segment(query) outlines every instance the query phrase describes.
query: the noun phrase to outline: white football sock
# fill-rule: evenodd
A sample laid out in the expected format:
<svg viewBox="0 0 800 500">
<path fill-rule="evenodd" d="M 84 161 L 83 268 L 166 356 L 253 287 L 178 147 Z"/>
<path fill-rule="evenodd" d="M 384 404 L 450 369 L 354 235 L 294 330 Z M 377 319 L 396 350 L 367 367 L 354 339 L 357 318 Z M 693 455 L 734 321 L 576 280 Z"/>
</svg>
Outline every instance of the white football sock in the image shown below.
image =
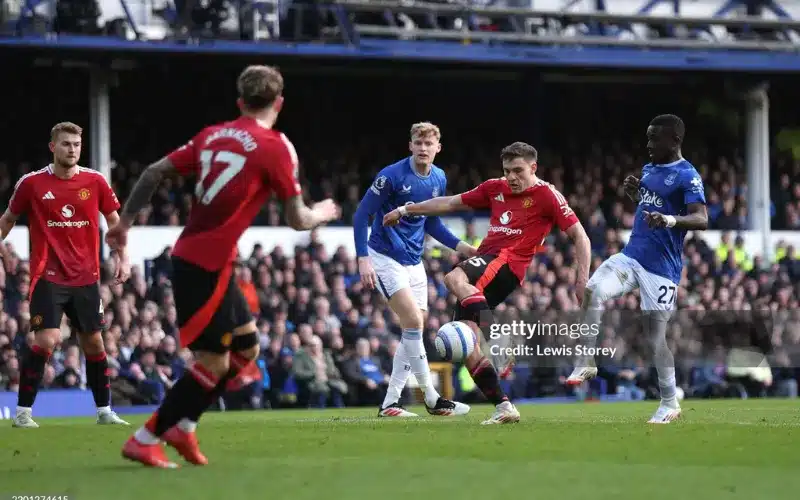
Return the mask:
<svg viewBox="0 0 800 500">
<path fill-rule="evenodd" d="M 403 342 L 398 344 L 393 360 L 393 366 L 388 388 L 382 407 L 385 408 L 392 404 L 398 403 L 402 392 L 411 373 L 411 366 Z"/>
<path fill-rule="evenodd" d="M 602 302 L 596 300 L 592 300 L 593 303 L 587 304 L 588 308 L 584 312 L 584 324 L 589 325 L 597 325 L 597 332 L 601 331 L 601 322 L 604 310 Z M 583 355 L 577 362 L 579 367 L 592 367 L 597 366 L 593 355 Z M 595 347 L 599 335 L 587 335 L 581 338 L 584 347 L 590 349 Z"/>
<path fill-rule="evenodd" d="M 97 413 L 99 414 L 103 414 L 110 413 L 111 411 L 111 407 L 109 406 L 104 406 L 102 407 L 97 407 Z"/>
<path fill-rule="evenodd" d="M 134 438 L 140 443 L 144 445 L 151 445 L 159 443 L 159 438 L 157 437 L 147 429 L 143 426 L 138 429 L 134 435 Z"/>
<path fill-rule="evenodd" d="M 662 404 L 677 407 L 676 391 L 676 381 L 674 361 L 674 357 L 667 344 L 666 335 L 670 313 L 669 311 L 647 311 L 644 315 L 644 324 L 645 332 L 650 340 L 654 356 L 654 361 L 657 371 Z"/>
<path fill-rule="evenodd" d="M 403 329 L 402 339 L 412 370 L 419 385 L 424 394 L 426 404 L 430 407 L 434 407 L 440 396 L 431 383 L 431 376 L 423 341 L 421 329 Z"/>
<path fill-rule="evenodd" d="M 190 433 L 195 431 L 197 427 L 197 422 L 192 421 L 187 418 L 182 418 L 178 424 L 179 428 L 185 432 Z"/>
</svg>

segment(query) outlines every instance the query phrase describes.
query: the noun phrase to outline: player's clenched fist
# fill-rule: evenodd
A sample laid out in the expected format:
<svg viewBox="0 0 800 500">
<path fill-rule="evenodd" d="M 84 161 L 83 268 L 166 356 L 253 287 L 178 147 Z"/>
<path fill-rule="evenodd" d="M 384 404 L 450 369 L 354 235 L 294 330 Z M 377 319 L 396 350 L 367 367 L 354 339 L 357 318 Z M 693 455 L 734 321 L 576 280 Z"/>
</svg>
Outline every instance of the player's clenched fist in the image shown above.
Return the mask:
<svg viewBox="0 0 800 500">
<path fill-rule="evenodd" d="M 331 199 L 327 199 L 313 205 L 312 210 L 317 213 L 320 220 L 326 222 L 337 220 L 341 215 L 341 208 Z"/>
<path fill-rule="evenodd" d="M 384 215 L 383 222 L 383 226 L 393 226 L 397 224 L 400 220 L 402 216 L 401 212 L 397 209 L 396 209 Z"/>
<path fill-rule="evenodd" d="M 628 175 L 624 180 L 623 187 L 625 192 L 632 200 L 637 201 L 639 200 L 639 186 L 640 182 L 638 178 L 632 175 Z"/>
<path fill-rule="evenodd" d="M 668 227 L 668 221 L 667 216 L 658 212 L 654 212 L 642 211 L 646 222 L 650 228 L 663 228 Z"/>
<path fill-rule="evenodd" d="M 358 260 L 358 267 L 361 281 L 367 289 L 371 290 L 375 288 L 375 284 L 377 280 L 376 274 L 372 265 L 370 257 L 360 257 Z"/>
</svg>

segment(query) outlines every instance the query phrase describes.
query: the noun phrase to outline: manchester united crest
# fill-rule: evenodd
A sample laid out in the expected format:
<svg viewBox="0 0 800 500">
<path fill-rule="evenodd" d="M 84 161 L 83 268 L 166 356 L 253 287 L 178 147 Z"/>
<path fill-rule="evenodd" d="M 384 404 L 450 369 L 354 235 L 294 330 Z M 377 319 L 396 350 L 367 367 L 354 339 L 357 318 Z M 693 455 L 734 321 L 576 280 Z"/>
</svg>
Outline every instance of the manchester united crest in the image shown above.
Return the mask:
<svg viewBox="0 0 800 500">
<path fill-rule="evenodd" d="M 530 198 L 525 198 L 523 202 L 523 206 L 524 208 L 528 208 L 532 206 L 532 199 Z"/>
<path fill-rule="evenodd" d="M 31 324 L 33 327 L 37 327 L 41 325 L 42 321 L 42 316 L 38 315 L 35 315 L 31 320 Z"/>
<path fill-rule="evenodd" d="M 78 194 L 79 198 L 81 201 L 85 201 L 89 199 L 91 195 L 91 191 L 87 188 L 83 188 L 79 190 Z"/>
</svg>

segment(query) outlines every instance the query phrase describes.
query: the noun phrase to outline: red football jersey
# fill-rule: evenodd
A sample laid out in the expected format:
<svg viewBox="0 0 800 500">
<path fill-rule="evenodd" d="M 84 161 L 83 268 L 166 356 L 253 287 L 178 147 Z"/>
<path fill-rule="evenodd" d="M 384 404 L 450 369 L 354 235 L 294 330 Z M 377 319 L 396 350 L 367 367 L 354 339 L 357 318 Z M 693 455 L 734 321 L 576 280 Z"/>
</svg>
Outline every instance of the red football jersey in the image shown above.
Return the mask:
<svg viewBox="0 0 800 500">
<path fill-rule="evenodd" d="M 483 240 L 478 250 L 479 254 L 500 256 L 506 259 L 511 270 L 522 282 L 525 278 L 526 270 L 535 255 L 542 247 L 554 224 L 564 232 L 578 221 L 577 217 L 562 194 L 552 185 L 540 180 L 530 188 L 518 194 L 513 193 L 505 178 L 487 180 L 470 191 L 461 195 L 464 204 L 474 209 L 490 209 L 491 213 L 487 237 Z"/>
<path fill-rule="evenodd" d="M 210 271 L 218 271 L 237 257 L 237 242 L 274 191 L 282 201 L 302 193 L 298 180 L 298 161 L 295 149 L 289 140 L 280 132 L 266 128 L 250 117 L 241 117 L 237 120 L 211 126 L 204 129 L 185 145 L 167 156 L 182 176 L 197 175 L 195 194 L 190 216 L 173 250 L 172 254 Z"/>
<path fill-rule="evenodd" d="M 56 284 L 71 286 L 83 286 L 99 282 L 99 257 L 100 245 L 99 214 L 106 216 L 120 208 L 120 203 L 105 177 L 100 172 L 77 166 L 77 172 L 70 180 L 56 177 L 52 164 L 47 167 L 24 175 L 16 184 L 8 209 L 15 215 L 28 214 L 31 246 L 30 259 L 32 291 L 36 280 L 43 278 Z"/>
</svg>

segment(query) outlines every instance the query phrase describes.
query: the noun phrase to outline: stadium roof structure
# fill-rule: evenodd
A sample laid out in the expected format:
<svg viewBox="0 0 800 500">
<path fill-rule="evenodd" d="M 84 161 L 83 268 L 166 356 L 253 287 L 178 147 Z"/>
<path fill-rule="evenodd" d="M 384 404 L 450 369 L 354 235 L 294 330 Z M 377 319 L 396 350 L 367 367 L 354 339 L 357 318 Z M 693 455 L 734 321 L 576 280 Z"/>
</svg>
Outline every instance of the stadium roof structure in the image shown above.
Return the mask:
<svg viewBox="0 0 800 500">
<path fill-rule="evenodd" d="M 101 23 L 117 25 L 115 35 L 93 36 L 52 33 L 51 2 L 28 0 L 19 15 L 3 27 L 0 46 L 69 49 L 81 51 L 225 53 L 229 54 L 444 61 L 594 68 L 635 68 L 767 72 L 800 72 L 800 20 L 800 5 L 791 2 L 781 5 L 774 0 L 692 0 L 651 0 L 642 5 L 642 0 L 537 0 L 535 11 L 531 0 L 504 0 L 523 7 L 498 7 L 499 0 L 485 0 L 478 6 L 476 0 L 332 0 L 309 7 L 308 2 L 281 2 L 277 0 L 244 0 L 231 9 L 242 9 L 227 18 L 237 20 L 233 30 L 246 33 L 249 40 L 178 38 L 171 29 L 179 15 L 169 5 L 155 14 L 129 4 L 132 0 L 98 0 L 102 13 Z M 334 20 L 319 31 L 318 40 L 299 39 L 289 32 L 301 22 L 284 22 L 294 12 L 296 19 L 311 15 Z"/>
</svg>

